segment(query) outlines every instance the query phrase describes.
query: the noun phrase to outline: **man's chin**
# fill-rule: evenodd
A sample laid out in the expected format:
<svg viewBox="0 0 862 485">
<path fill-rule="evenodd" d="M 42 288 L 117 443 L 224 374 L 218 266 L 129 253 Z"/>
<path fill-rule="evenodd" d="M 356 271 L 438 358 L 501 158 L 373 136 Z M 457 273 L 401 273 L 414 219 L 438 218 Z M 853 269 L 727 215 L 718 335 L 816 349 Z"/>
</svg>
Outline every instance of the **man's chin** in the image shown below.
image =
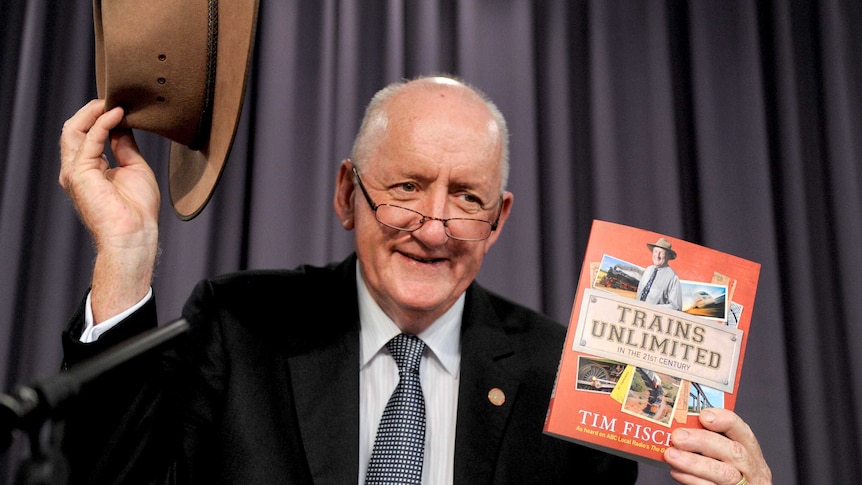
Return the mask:
<svg viewBox="0 0 862 485">
<path fill-rule="evenodd" d="M 398 306 L 405 311 L 421 313 L 432 313 L 442 308 L 448 308 L 454 300 L 451 297 L 451 292 L 442 292 L 439 285 L 430 288 L 426 286 L 418 285 L 399 289 Z"/>
<path fill-rule="evenodd" d="M 426 293 L 427 294 L 421 295 L 413 294 L 405 295 L 400 299 L 399 306 L 406 311 L 423 313 L 421 312 L 433 312 L 443 306 L 446 306 L 446 302 L 445 298 L 431 295 Z M 417 296 L 422 296 L 418 298 Z"/>
</svg>

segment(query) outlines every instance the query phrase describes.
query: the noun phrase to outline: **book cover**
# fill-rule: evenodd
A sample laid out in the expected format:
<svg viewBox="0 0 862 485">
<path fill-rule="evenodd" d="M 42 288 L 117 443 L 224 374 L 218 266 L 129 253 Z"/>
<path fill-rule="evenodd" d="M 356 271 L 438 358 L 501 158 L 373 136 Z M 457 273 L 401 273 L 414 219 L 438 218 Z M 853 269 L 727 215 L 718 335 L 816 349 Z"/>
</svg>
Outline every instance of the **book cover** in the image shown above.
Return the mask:
<svg viewBox="0 0 862 485">
<path fill-rule="evenodd" d="M 662 455 L 670 443 L 671 431 L 678 427 L 700 427 L 696 414 L 709 406 L 734 410 L 760 270 L 760 264 L 666 235 L 628 226 L 598 220 L 593 223 L 576 292 L 566 338 L 544 428 L 546 434 L 652 464 L 667 467 Z"/>
</svg>

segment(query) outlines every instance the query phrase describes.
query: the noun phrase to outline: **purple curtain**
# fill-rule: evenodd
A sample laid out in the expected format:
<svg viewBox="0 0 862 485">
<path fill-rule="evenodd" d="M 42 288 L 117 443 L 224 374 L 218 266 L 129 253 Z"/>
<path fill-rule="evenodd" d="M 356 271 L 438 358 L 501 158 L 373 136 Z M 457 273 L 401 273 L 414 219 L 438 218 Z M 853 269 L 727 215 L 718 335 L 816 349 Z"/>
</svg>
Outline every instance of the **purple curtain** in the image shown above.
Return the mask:
<svg viewBox="0 0 862 485">
<path fill-rule="evenodd" d="M 862 5 L 858 0 L 745 1 L 533 1 L 451 0 L 429 1 L 261 0 L 255 56 L 240 128 L 224 176 L 206 210 L 190 223 L 177 220 L 167 201 L 167 144 L 152 134 L 138 133 L 141 149 L 159 176 L 163 194 L 161 254 L 154 286 L 163 323 L 175 318 L 193 284 L 202 277 L 244 268 L 283 267 L 340 260 L 352 250 L 352 239 L 332 214 L 333 183 L 339 161 L 348 155 L 365 103 L 376 90 L 393 80 L 438 72 L 458 75 L 489 93 L 507 117 L 511 130 L 513 214 L 479 277 L 480 283 L 567 323 L 591 220 L 604 219 L 668 234 L 762 263 L 762 271 L 737 409 L 758 434 L 777 483 L 851 483 L 859 481 L 862 396 L 862 355 L 852 346 L 862 341 L 862 319 L 853 302 L 862 291 L 854 270 L 862 266 Z M 93 254 L 89 238 L 58 184 L 58 138 L 62 123 L 95 94 L 92 6 L 89 0 L 0 0 L 0 353 L 2 391 L 55 374 L 60 360 L 59 334 L 88 287 Z M 18 443 L 2 456 L 1 480 L 15 471 L 24 448 Z M 665 470 L 642 465 L 640 483 L 672 483 Z"/>
</svg>

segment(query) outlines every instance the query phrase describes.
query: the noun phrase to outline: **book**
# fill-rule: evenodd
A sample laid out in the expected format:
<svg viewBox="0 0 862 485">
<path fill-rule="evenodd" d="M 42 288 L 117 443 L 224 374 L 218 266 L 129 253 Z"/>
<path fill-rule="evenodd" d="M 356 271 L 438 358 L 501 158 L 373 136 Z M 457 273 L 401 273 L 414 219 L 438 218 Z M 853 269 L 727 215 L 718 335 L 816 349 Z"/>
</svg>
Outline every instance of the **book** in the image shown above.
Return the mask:
<svg viewBox="0 0 862 485">
<path fill-rule="evenodd" d="M 697 415 L 708 406 L 734 410 L 760 270 L 757 263 L 666 235 L 628 226 L 597 220 L 593 222 L 578 283 L 564 345 L 543 433 L 658 466 L 668 467 L 662 455 L 670 444 L 671 432 L 678 427 L 700 427 Z"/>
</svg>

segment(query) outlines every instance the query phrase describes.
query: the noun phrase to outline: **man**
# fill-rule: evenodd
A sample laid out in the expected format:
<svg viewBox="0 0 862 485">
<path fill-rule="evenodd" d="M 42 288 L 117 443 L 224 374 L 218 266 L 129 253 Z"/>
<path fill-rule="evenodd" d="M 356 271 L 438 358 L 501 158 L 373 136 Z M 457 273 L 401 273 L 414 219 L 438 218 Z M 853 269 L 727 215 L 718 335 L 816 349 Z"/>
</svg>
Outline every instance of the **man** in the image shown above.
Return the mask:
<svg viewBox="0 0 862 485">
<path fill-rule="evenodd" d="M 510 214 L 513 196 L 505 190 L 508 160 L 507 127 L 497 108 L 477 91 L 451 78 L 424 78 L 384 88 L 370 103 L 349 159 L 340 163 L 333 206 L 344 228 L 355 231 L 356 253 L 339 264 L 323 268 L 303 267 L 295 271 L 248 271 L 200 282 L 182 311 L 192 328 L 189 338 L 160 357 L 139 362 L 106 377 L 84 393 L 68 419 L 66 441 L 74 478 L 83 483 L 161 482 L 198 483 L 362 483 L 376 452 L 375 435 L 389 396 L 399 379 L 386 342 L 404 332 L 424 340 L 420 371 L 427 420 L 420 474 L 424 483 L 634 483 L 637 467 L 631 462 L 541 434 L 564 335 L 564 327 L 483 289 L 474 280 L 485 254 L 496 241 Z M 66 123 L 61 139 L 61 182 L 93 236 L 97 253 L 89 297 L 76 314 L 64 340 L 69 365 L 155 324 L 155 304 L 149 288 L 158 242 L 159 188 L 127 131 L 114 131 L 109 138 L 119 166 L 110 169 L 101 154 L 105 142 L 124 114 L 118 107 L 105 113 L 103 101 L 92 101 Z M 768 484 L 768 470 L 752 433 L 735 414 L 717 409 L 706 426 L 725 434 L 689 429 L 668 456 L 678 479 L 734 484 L 743 476 Z M 95 330 L 102 335 L 93 343 L 80 342 Z"/>
<path fill-rule="evenodd" d="M 644 271 L 638 286 L 637 293 L 639 299 L 648 303 L 677 310 L 682 310 L 682 296 L 680 280 L 677 274 L 669 265 L 669 261 L 675 259 L 677 255 L 669 241 L 663 237 L 658 239 L 656 243 L 647 245 L 651 252 L 652 262 Z"/>
</svg>

